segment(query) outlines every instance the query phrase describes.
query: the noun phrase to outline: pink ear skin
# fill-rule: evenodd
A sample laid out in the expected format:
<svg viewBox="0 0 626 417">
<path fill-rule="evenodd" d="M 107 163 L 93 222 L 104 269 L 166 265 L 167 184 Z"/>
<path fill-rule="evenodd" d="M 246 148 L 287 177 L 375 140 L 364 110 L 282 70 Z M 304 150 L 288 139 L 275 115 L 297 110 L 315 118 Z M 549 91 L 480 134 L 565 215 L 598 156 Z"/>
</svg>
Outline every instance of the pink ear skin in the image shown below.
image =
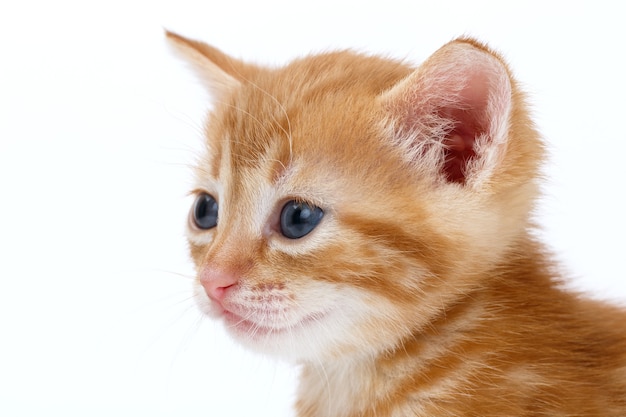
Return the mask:
<svg viewBox="0 0 626 417">
<path fill-rule="evenodd" d="M 439 115 L 454 122 L 454 127 L 446 136 L 443 142 L 445 159 L 443 167 L 446 177 L 450 182 L 465 183 L 465 172 L 468 162 L 476 157 L 475 143 L 478 137 L 489 134 L 489 117 L 487 108 L 489 99 L 489 80 L 484 72 L 476 72 L 471 75 L 463 89 L 458 94 L 460 108 L 447 108 Z"/>
<path fill-rule="evenodd" d="M 439 155 L 441 173 L 448 182 L 466 184 L 473 162 L 484 157 L 484 150 L 506 141 L 506 129 L 500 129 L 507 119 L 511 100 L 511 86 L 508 71 L 502 61 L 483 46 L 463 40 L 457 40 L 443 47 L 410 76 L 391 90 L 387 97 L 390 107 L 400 122 L 400 136 L 409 141 L 409 149 L 428 149 L 434 141 L 439 143 L 441 151 Z"/>
<path fill-rule="evenodd" d="M 218 269 L 206 268 L 200 273 L 200 279 L 199 280 L 206 293 L 210 299 L 216 302 L 221 306 L 228 292 L 228 290 L 237 284 L 239 280 L 235 273 Z"/>
<path fill-rule="evenodd" d="M 443 142 L 444 148 L 444 159 L 443 170 L 448 181 L 452 182 L 461 183 L 465 183 L 465 172 L 468 162 L 476 157 L 476 153 L 474 147 L 477 137 L 482 133 L 474 128 L 471 123 L 471 119 L 465 121 L 461 120 L 463 115 L 452 116 L 456 122 L 456 126 L 446 136 Z"/>
</svg>

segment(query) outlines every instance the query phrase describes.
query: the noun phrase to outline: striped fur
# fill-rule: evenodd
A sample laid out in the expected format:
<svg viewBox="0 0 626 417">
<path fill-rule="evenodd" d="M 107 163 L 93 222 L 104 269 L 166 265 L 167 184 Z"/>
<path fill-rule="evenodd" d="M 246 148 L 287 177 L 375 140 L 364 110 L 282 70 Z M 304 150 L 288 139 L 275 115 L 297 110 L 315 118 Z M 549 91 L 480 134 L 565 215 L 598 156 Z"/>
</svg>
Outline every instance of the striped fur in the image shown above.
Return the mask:
<svg viewBox="0 0 626 417">
<path fill-rule="evenodd" d="M 167 33 L 172 44 L 196 70 L 215 98 L 206 128 L 206 152 L 197 166 L 195 194 L 208 193 L 219 202 L 218 226 L 202 231 L 190 219 L 189 244 L 198 275 L 196 290 L 198 303 L 205 313 L 223 320 L 234 338 L 253 349 L 303 364 L 296 410 L 299 417 L 498 416 L 626 416 L 626 312 L 563 290 L 561 276 L 545 248 L 533 238 L 532 208 L 538 193 L 539 168 L 543 158 L 543 144 L 529 117 L 523 96 L 501 56 L 472 39 L 459 39 L 447 44 L 416 69 L 402 62 L 343 51 L 306 57 L 274 70 L 242 63 L 207 45 Z M 302 239 L 288 239 L 280 234 L 279 213 L 286 201 L 296 199 L 324 209 L 322 222 Z"/>
</svg>

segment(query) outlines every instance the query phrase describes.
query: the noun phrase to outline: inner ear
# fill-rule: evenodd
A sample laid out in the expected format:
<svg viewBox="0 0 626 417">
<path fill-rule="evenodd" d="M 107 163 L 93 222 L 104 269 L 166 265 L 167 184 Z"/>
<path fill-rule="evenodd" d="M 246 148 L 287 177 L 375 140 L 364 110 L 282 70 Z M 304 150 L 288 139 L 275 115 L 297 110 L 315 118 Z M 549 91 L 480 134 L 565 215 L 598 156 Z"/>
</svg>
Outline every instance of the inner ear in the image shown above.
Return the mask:
<svg viewBox="0 0 626 417">
<path fill-rule="evenodd" d="M 510 78 L 504 64 L 484 47 L 470 42 L 455 41 L 439 50 L 416 71 L 389 91 L 383 97 L 395 120 L 396 142 L 405 149 L 412 163 L 428 166 L 435 170 L 449 182 L 465 184 L 474 177 L 489 173 L 498 158 L 492 158 L 495 152 L 500 152 L 507 136 L 506 127 L 511 97 Z"/>
<path fill-rule="evenodd" d="M 438 111 L 438 117 L 449 121 L 450 129 L 445 135 L 442 142 L 443 148 L 443 161 L 442 170 L 448 182 L 464 183 L 470 162 L 477 158 L 477 142 L 479 138 L 485 138 L 489 133 L 489 118 L 487 114 L 489 101 L 489 82 L 484 73 L 479 72 L 472 77 L 468 78 L 467 84 L 458 92 L 458 98 L 455 103 L 443 108 Z"/>
<path fill-rule="evenodd" d="M 475 116 L 466 111 L 458 110 L 460 111 L 448 111 L 446 116 L 454 121 L 454 126 L 445 136 L 442 143 L 443 147 L 443 159 L 442 172 L 445 176 L 449 182 L 465 183 L 468 164 L 476 158 L 476 146 L 477 138 L 484 135 L 484 128 L 475 122 Z"/>
</svg>

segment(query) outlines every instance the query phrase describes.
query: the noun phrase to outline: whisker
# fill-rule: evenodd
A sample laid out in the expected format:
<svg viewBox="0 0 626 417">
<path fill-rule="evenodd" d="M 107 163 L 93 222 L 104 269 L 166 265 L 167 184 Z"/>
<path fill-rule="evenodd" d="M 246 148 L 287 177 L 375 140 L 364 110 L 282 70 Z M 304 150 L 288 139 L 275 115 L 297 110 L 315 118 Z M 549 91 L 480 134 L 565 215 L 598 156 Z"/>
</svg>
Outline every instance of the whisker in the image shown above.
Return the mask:
<svg viewBox="0 0 626 417">
<path fill-rule="evenodd" d="M 151 272 L 156 272 L 163 273 L 169 276 L 180 277 L 188 279 L 192 279 L 192 280 L 196 278 L 196 274 L 190 274 L 182 273 L 165 269 L 152 269 Z"/>
</svg>

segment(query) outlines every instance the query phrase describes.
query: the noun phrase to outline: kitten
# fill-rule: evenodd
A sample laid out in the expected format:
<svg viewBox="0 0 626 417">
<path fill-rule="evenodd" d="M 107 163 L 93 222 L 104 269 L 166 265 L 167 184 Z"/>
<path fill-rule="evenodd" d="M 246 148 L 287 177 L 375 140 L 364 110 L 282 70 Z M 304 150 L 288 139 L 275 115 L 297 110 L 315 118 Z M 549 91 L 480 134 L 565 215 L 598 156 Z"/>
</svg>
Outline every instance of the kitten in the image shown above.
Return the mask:
<svg viewBox="0 0 626 417">
<path fill-rule="evenodd" d="M 445 45 L 417 68 L 395 61 L 343 51 L 300 58 L 283 68 L 267 69 L 229 57 L 211 46 L 168 33 L 172 45 L 191 63 L 216 100 L 206 127 L 206 153 L 196 168 L 195 204 L 190 211 L 188 233 L 190 250 L 197 269 L 197 299 L 203 311 L 224 321 L 232 336 L 250 348 L 303 364 L 296 409 L 298 417 L 495 416 L 626 416 L 626 311 L 564 291 L 559 274 L 542 245 L 534 239 L 531 213 L 538 190 L 539 169 L 545 148 L 529 117 L 523 95 L 502 57 L 474 39 L 460 38 Z"/>
</svg>

